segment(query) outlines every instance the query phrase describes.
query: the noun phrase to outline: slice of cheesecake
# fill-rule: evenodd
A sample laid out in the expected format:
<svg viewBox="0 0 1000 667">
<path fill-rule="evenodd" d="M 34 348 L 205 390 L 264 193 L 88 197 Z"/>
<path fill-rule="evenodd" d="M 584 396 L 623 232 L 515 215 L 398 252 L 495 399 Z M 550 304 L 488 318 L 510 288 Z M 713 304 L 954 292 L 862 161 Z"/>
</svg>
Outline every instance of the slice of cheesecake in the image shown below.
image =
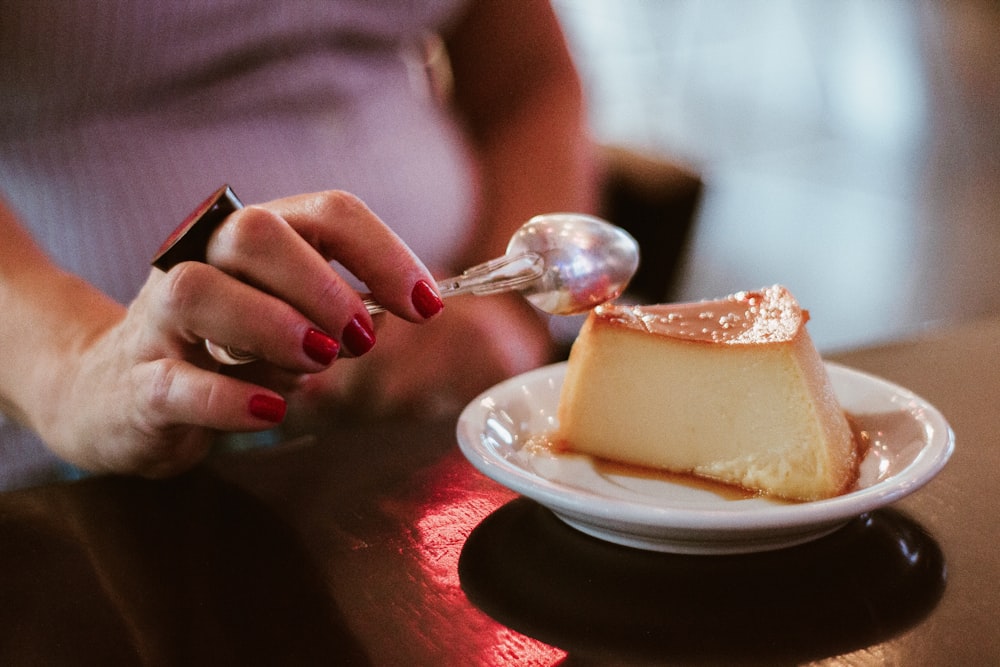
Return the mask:
<svg viewBox="0 0 1000 667">
<path fill-rule="evenodd" d="M 859 456 L 851 428 L 834 395 L 826 370 L 804 326 L 809 317 L 786 288 L 775 286 L 758 291 L 738 293 L 723 299 L 675 305 L 597 307 L 588 317 L 572 349 L 558 409 L 559 429 L 557 437 L 564 448 L 608 460 L 698 476 L 791 500 L 815 500 L 842 494 L 857 478 Z"/>
</svg>

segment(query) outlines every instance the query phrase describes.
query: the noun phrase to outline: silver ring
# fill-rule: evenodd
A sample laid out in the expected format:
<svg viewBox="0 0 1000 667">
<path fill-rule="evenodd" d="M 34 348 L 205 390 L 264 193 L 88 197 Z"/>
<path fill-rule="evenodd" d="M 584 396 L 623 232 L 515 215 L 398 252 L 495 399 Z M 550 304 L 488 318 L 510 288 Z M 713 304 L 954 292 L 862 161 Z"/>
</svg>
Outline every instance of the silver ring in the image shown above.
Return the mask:
<svg viewBox="0 0 1000 667">
<path fill-rule="evenodd" d="M 254 361 L 258 358 L 251 353 L 247 352 L 227 346 L 221 346 L 207 339 L 205 339 L 205 346 L 210 355 L 217 361 L 222 364 L 231 366 L 238 365 L 243 365 Z"/>
</svg>

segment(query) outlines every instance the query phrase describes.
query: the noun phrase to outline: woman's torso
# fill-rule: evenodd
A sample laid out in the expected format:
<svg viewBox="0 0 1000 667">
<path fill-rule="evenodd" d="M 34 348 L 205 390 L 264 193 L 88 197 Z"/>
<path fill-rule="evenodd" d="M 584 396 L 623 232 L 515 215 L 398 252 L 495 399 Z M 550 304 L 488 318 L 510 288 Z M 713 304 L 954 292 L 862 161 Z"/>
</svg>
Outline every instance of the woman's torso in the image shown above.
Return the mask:
<svg viewBox="0 0 1000 667">
<path fill-rule="evenodd" d="M 419 58 L 421 41 L 457 12 L 459 1 L 305 0 L 278 3 L 265 0 L 161 1 L 0 0 L 0 193 L 55 260 L 124 303 L 131 299 L 147 276 L 151 254 L 188 211 L 220 184 L 228 182 L 246 203 L 335 187 L 356 193 L 406 240 L 429 266 L 448 266 L 464 240 L 474 204 L 470 165 L 458 130 L 431 96 Z M 0 469 L 15 470 L 3 460 L 34 447 L 8 423 L 0 426 Z"/>
</svg>

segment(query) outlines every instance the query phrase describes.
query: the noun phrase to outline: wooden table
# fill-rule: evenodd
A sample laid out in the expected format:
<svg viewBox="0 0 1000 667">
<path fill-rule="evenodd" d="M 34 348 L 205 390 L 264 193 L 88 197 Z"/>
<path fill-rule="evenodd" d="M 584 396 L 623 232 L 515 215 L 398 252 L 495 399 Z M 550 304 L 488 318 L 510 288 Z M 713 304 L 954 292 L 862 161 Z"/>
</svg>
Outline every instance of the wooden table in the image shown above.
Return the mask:
<svg viewBox="0 0 1000 667">
<path fill-rule="evenodd" d="M 808 545 L 765 554 L 701 557 L 648 553 L 600 542 L 569 529 L 533 501 L 521 499 L 475 472 L 455 447 L 454 419 L 431 424 L 398 423 L 327 431 L 322 436 L 271 449 L 221 456 L 188 475 L 162 482 L 106 478 L 0 494 L 0 664 L 163 664 L 589 665 L 594 664 L 790 664 L 812 660 L 833 664 L 976 665 L 1000 662 L 1000 483 L 1000 432 L 997 415 L 1000 404 L 1000 319 L 957 327 L 899 343 L 837 356 L 838 361 L 904 385 L 942 409 L 957 434 L 957 451 L 943 473 L 916 494 Z"/>
</svg>

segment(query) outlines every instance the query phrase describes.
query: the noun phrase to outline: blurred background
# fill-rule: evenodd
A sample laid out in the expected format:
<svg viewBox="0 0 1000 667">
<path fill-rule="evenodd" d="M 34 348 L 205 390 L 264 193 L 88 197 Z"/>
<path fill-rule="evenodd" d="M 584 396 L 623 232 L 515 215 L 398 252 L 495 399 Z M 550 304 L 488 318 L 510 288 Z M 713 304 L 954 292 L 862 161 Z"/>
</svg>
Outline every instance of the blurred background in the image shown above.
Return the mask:
<svg viewBox="0 0 1000 667">
<path fill-rule="evenodd" d="M 810 332 L 823 353 L 880 342 L 955 318 L 969 319 L 1000 310 L 1000 2 L 981 0 L 553 0 L 585 83 L 596 140 L 691 168 L 704 182 L 701 198 L 670 296 L 679 299 L 704 299 L 775 283 L 786 284 L 811 313 Z"/>
</svg>

